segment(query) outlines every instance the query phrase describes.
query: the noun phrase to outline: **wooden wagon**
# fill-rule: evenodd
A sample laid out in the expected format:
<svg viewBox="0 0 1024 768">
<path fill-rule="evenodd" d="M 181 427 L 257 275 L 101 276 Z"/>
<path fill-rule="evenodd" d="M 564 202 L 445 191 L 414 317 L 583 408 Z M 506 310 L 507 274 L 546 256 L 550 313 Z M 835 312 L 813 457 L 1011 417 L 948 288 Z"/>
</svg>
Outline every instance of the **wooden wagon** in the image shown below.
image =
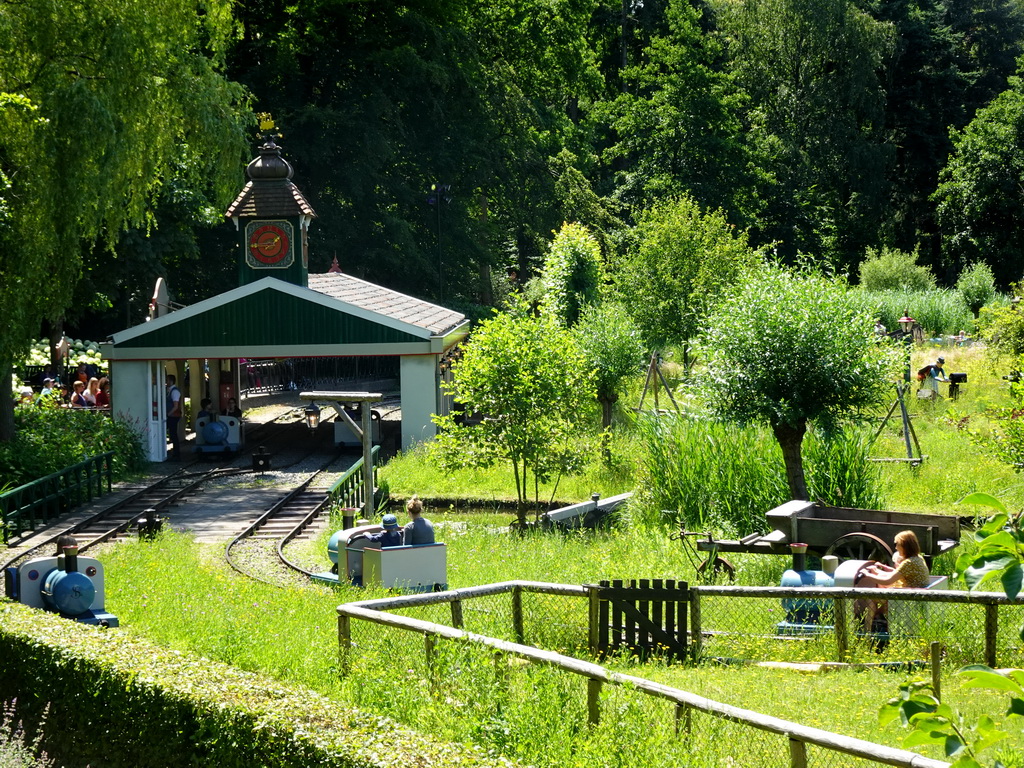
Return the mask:
<svg viewBox="0 0 1024 768">
<path fill-rule="evenodd" d="M 841 560 L 852 559 L 890 562 L 894 552 L 893 541 L 895 534 L 903 530 L 913 530 L 921 545 L 922 553 L 928 560 L 957 546 L 960 535 L 960 517 L 949 515 L 908 513 L 835 507 L 807 501 L 793 500 L 767 512 L 767 521 L 774 528 L 767 534 L 752 534 L 738 540 L 716 540 L 710 534 L 696 539 L 697 550 L 708 552 L 743 552 L 790 555 L 790 543 L 807 543 L 809 553 L 817 555 L 837 555 Z"/>
</svg>

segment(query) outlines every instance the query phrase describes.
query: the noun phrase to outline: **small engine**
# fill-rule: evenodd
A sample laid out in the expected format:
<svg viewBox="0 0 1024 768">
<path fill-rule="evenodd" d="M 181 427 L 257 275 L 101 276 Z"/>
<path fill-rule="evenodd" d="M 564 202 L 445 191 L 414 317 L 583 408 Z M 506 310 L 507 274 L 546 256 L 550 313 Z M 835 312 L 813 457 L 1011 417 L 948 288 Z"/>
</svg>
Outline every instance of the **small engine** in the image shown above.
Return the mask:
<svg viewBox="0 0 1024 768">
<path fill-rule="evenodd" d="M 102 563 L 92 558 L 78 557 L 78 546 L 65 546 L 62 555 L 33 559 L 19 566 L 6 569 L 5 576 L 6 593 L 8 597 L 29 606 L 46 610 L 83 623 L 114 627 L 118 626 L 118 618 L 104 610 L 104 576 Z"/>
<path fill-rule="evenodd" d="M 789 597 L 782 600 L 782 606 L 786 613 L 784 620 L 776 625 L 778 633 L 784 635 L 799 635 L 816 634 L 831 630 L 831 616 L 825 617 L 824 624 L 822 614 L 831 611 L 832 601 L 826 598 L 807 598 Z M 822 559 L 823 570 L 806 570 L 806 544 L 792 544 L 793 560 L 792 568 L 783 573 L 780 586 L 802 588 L 816 587 L 821 588 L 834 586 L 834 574 L 838 561 L 834 556 L 827 556 Z"/>
</svg>

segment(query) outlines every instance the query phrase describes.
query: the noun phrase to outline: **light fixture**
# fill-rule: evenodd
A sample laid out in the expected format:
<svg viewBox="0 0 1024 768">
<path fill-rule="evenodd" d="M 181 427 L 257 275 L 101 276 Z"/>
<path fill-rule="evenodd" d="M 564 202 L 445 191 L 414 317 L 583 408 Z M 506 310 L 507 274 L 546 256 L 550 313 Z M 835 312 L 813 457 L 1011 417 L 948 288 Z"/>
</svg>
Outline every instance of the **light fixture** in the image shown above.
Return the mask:
<svg viewBox="0 0 1024 768">
<path fill-rule="evenodd" d="M 913 327 L 916 322 L 909 314 L 904 314 L 898 321 L 902 331 L 908 334 L 912 331 Z"/>
<path fill-rule="evenodd" d="M 317 430 L 320 420 L 321 409 L 314 403 L 310 403 L 304 410 L 304 414 L 307 425 L 310 430 Z"/>
</svg>

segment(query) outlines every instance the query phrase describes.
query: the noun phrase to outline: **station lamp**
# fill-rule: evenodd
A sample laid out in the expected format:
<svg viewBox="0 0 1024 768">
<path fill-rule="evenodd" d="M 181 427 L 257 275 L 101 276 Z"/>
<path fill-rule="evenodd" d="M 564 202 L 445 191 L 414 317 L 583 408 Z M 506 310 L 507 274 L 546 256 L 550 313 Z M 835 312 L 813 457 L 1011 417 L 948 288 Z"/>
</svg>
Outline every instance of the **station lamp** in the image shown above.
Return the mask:
<svg viewBox="0 0 1024 768">
<path fill-rule="evenodd" d="M 316 430 L 318 427 L 320 419 L 321 409 L 316 404 L 311 402 L 304 410 L 304 414 L 306 423 L 310 430 Z"/>
<path fill-rule="evenodd" d="M 898 321 L 902 331 L 906 334 L 910 334 L 916 321 L 908 314 L 904 314 Z"/>
</svg>

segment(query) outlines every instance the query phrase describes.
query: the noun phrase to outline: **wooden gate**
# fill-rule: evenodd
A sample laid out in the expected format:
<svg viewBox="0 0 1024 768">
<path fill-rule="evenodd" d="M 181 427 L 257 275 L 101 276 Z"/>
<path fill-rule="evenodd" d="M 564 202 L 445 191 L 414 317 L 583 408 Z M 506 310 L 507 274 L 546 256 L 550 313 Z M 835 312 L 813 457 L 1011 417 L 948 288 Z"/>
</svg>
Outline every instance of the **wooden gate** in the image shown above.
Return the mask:
<svg viewBox="0 0 1024 768">
<path fill-rule="evenodd" d="M 586 585 L 589 595 L 589 642 L 591 653 L 598 657 L 624 649 L 642 656 L 651 654 L 680 659 L 686 658 L 688 649 L 687 620 L 689 594 L 687 583 L 670 580 L 632 580 L 625 584 L 620 579 L 611 582 L 603 581 L 596 585 Z"/>
</svg>

